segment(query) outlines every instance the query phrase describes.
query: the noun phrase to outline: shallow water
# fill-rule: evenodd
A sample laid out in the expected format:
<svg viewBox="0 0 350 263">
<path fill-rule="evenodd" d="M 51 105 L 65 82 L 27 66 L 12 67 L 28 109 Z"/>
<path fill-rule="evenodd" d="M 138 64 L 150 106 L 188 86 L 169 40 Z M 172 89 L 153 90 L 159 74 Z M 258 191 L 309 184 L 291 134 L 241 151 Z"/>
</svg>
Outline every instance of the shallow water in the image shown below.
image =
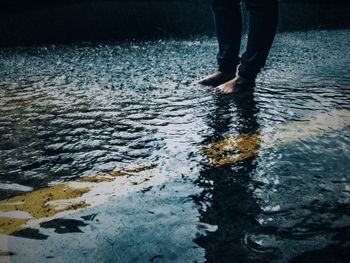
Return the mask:
<svg viewBox="0 0 350 263">
<path fill-rule="evenodd" d="M 350 172 L 350 64 L 348 40 L 349 30 L 288 33 L 278 35 L 268 63 L 257 82 L 255 93 L 224 97 L 213 93 L 211 89 L 192 84 L 195 79 L 215 69 L 216 40 L 203 38 L 186 41 L 164 41 L 102 45 L 55 46 L 32 48 L 4 49 L 0 51 L 0 189 L 2 217 L 33 217 L 23 229 L 15 226 L 2 234 L 0 252 L 12 252 L 14 262 L 72 261 L 91 262 L 157 262 L 284 262 L 346 262 L 349 258 Z M 61 185 L 81 184 L 89 190 L 72 194 L 81 202 L 74 209 L 67 206 L 61 211 L 35 213 L 35 204 L 45 204 L 37 189 L 59 189 Z M 33 204 L 7 214 L 6 202 L 17 200 Z"/>
</svg>

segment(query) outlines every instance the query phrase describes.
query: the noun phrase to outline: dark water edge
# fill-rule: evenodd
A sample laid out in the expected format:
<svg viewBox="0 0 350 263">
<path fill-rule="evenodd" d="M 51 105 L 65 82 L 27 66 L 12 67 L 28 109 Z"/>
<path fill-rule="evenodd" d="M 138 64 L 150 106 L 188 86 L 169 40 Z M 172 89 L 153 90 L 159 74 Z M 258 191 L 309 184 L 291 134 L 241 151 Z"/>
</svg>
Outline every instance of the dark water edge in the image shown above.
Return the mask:
<svg viewBox="0 0 350 263">
<path fill-rule="evenodd" d="M 0 47 L 35 45 L 40 44 L 90 42 L 100 42 L 131 39 L 152 39 L 162 37 L 177 37 L 181 38 L 196 35 L 207 35 L 212 36 L 214 32 L 210 4 L 211 0 L 175 1 L 161 1 L 157 0 L 145 1 L 136 0 L 130 1 L 113 1 L 109 0 L 97 1 L 62 1 L 55 3 L 51 1 L 22 1 L 0 2 Z M 320 29 L 335 29 L 346 28 L 350 26 L 350 4 L 345 1 L 306 1 L 302 2 L 284 1 L 280 5 L 281 15 L 279 32 Z"/>
</svg>

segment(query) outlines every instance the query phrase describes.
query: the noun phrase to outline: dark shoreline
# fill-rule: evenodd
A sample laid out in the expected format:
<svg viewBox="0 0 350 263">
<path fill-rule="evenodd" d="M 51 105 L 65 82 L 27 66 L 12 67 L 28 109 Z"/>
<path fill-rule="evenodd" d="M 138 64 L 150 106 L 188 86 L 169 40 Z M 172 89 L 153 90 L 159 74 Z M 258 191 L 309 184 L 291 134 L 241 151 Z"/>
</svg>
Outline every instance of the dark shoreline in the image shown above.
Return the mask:
<svg viewBox="0 0 350 263">
<path fill-rule="evenodd" d="M 130 1 L 120 0 L 115 1 L 111 0 L 98 1 L 94 0 L 65 0 L 58 2 L 54 2 L 46 0 L 13 0 L 0 4 L 0 47 L 26 46 L 30 45 L 87 42 L 100 42 L 131 39 L 141 40 L 158 38 L 175 37 L 182 38 L 197 35 L 204 35 L 213 36 L 214 32 L 210 7 L 210 0 L 174 1 L 146 0 L 134 0 Z M 279 32 L 325 29 L 333 29 L 346 28 L 350 26 L 350 4 L 342 0 L 329 3 L 325 1 L 282 1 L 280 6 L 281 14 Z"/>
</svg>

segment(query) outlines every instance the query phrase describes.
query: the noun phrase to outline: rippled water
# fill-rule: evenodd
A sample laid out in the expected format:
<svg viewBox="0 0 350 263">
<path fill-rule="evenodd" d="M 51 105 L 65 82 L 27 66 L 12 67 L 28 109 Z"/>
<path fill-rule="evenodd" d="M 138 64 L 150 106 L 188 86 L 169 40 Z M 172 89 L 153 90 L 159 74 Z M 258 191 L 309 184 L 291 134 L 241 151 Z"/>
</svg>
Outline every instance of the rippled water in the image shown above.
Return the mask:
<svg viewBox="0 0 350 263">
<path fill-rule="evenodd" d="M 267 66 L 259 78 L 253 95 L 224 96 L 213 93 L 211 89 L 192 84 L 194 80 L 215 69 L 216 42 L 212 39 L 199 39 L 188 41 L 165 41 L 101 45 L 55 46 L 32 48 L 4 49 L 0 52 L 0 197 L 4 199 L 56 185 L 132 167 L 150 166 L 150 172 L 137 176 L 138 170 L 130 171 L 134 176 L 123 176 L 98 188 L 85 201 L 92 207 L 32 226 L 31 230 L 7 236 L 7 246 L 15 263 L 29 257 L 35 263 L 50 258 L 67 262 L 76 261 L 76 254 L 90 263 L 89 253 L 97 253 L 95 257 L 107 262 L 117 260 L 124 262 L 138 261 L 211 262 L 312 262 L 345 262 L 349 259 L 350 225 L 350 152 L 350 63 L 348 40 L 349 30 L 290 33 L 278 35 Z"/>
</svg>

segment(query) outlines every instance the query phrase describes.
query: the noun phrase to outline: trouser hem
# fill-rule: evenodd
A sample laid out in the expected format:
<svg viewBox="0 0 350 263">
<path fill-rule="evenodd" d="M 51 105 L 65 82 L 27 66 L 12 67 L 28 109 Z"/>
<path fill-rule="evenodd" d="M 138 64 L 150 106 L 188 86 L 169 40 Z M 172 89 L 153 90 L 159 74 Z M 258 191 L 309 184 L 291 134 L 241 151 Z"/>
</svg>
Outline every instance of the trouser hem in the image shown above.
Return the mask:
<svg viewBox="0 0 350 263">
<path fill-rule="evenodd" d="M 257 76 L 260 71 L 258 72 L 253 72 L 243 68 L 240 66 L 238 70 L 238 75 L 246 79 L 252 80 L 256 79 Z"/>
</svg>

